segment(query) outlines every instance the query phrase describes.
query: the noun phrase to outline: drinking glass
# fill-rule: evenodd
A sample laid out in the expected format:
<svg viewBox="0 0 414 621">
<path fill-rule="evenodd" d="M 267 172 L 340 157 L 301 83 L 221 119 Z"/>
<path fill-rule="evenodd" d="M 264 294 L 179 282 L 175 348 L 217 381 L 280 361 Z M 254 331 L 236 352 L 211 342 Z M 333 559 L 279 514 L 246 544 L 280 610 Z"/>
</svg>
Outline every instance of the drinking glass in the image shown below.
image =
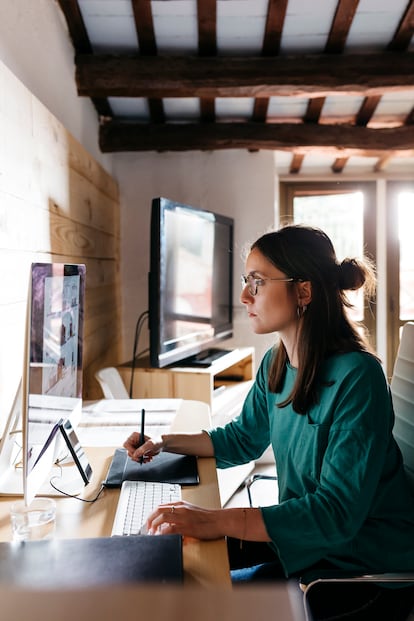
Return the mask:
<svg viewBox="0 0 414 621">
<path fill-rule="evenodd" d="M 27 541 L 34 540 L 49 539 L 53 537 L 55 532 L 56 514 L 56 503 L 52 498 L 36 497 L 28 506 L 23 500 L 16 501 L 11 504 L 10 512 L 13 541 Z"/>
</svg>

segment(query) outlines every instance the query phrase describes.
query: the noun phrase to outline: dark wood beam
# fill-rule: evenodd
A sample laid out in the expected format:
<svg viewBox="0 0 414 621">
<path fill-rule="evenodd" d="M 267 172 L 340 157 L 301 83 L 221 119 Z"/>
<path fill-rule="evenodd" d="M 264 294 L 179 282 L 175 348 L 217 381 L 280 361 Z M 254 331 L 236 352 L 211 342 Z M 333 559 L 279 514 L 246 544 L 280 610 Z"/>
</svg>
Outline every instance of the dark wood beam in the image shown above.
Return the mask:
<svg viewBox="0 0 414 621">
<path fill-rule="evenodd" d="M 347 37 L 355 15 L 360 0 L 339 0 L 337 6 L 335 14 L 325 48 L 325 53 L 341 53 L 344 49 Z"/>
<path fill-rule="evenodd" d="M 297 174 L 300 172 L 303 162 L 304 158 L 304 154 L 302 154 L 294 153 L 291 161 L 290 168 L 290 173 L 293 174 Z"/>
<path fill-rule="evenodd" d="M 349 32 L 351 26 L 360 0 L 338 0 L 336 11 L 325 48 L 325 53 L 342 53 L 344 49 Z M 312 122 L 318 122 L 322 112 L 325 98 L 320 98 L 310 101 L 308 106 L 307 117 L 311 117 L 311 120 L 316 119 Z M 341 157 L 336 159 L 332 167 L 333 172 L 337 173 L 342 171 L 346 164 L 347 158 Z"/>
<path fill-rule="evenodd" d="M 408 4 L 395 33 L 392 40 L 388 46 L 388 50 L 395 51 L 403 51 L 409 48 L 414 31 L 414 0 L 409 0 Z"/>
<path fill-rule="evenodd" d="M 312 55 L 277 57 L 233 58 L 225 57 L 205 58 L 201 57 L 101 56 L 81 55 L 76 57 L 76 79 L 79 95 L 94 97 L 118 96 L 123 97 L 250 97 L 295 96 L 320 97 L 330 94 L 348 94 L 381 95 L 385 93 L 413 89 L 414 53 L 403 54 L 388 52 L 381 54 L 351 55 Z"/>
<path fill-rule="evenodd" d="M 262 48 L 262 56 L 274 56 L 279 54 L 282 34 L 286 15 L 288 0 L 268 0 L 268 7 L 264 34 Z M 255 97 L 252 119 L 255 122 L 266 122 L 269 103 L 269 97 Z"/>
<path fill-rule="evenodd" d="M 288 0 L 268 0 L 268 6 L 267 15 L 262 47 L 262 56 L 274 56 L 279 53 L 282 33 L 286 12 Z M 266 122 L 269 103 L 269 98 L 255 98 L 252 120 L 256 122 Z"/>
<path fill-rule="evenodd" d="M 259 122 L 263 123 L 266 122 L 267 115 L 269 102 L 269 98 L 255 98 L 252 119 L 255 122 Z"/>
<path fill-rule="evenodd" d="M 392 159 L 390 155 L 384 155 L 384 156 L 378 159 L 374 167 L 374 172 L 383 172 L 385 169 L 390 160 L 391 159 Z"/>
<path fill-rule="evenodd" d="M 150 0 L 131 0 L 136 31 L 138 39 L 140 55 L 157 55 L 157 48 L 154 29 L 151 4 Z"/>
<path fill-rule="evenodd" d="M 216 0 L 197 0 L 198 31 L 199 49 L 199 54 L 202 56 L 215 56 L 217 52 L 216 31 L 216 15 L 217 11 L 216 4 Z"/>
<path fill-rule="evenodd" d="M 217 42 L 216 29 L 217 11 L 216 0 L 197 0 L 198 36 L 198 51 L 200 56 L 215 56 L 217 52 Z M 212 123 L 216 120 L 215 109 L 215 102 L 214 97 L 200 98 L 200 118 L 202 122 Z"/>
<path fill-rule="evenodd" d="M 93 49 L 89 39 L 80 8 L 77 0 L 58 0 L 58 3 L 65 17 L 69 33 L 71 39 L 76 53 L 79 54 L 93 54 Z M 112 110 L 110 104 L 105 98 L 97 97 L 92 97 L 92 102 L 99 116 L 104 117 L 112 117 Z"/>
<path fill-rule="evenodd" d="M 342 173 L 345 166 L 349 158 L 347 157 L 337 157 L 331 167 L 332 171 L 335 173 Z"/>
<path fill-rule="evenodd" d="M 334 153 L 341 157 L 356 155 L 380 156 L 397 153 L 401 156 L 414 156 L 414 125 L 395 128 L 377 129 L 347 125 L 282 124 L 270 123 L 261 125 L 253 122 L 241 123 L 189 124 L 176 124 L 168 123 L 163 125 L 113 121 L 100 124 L 100 147 L 103 152 L 161 150 L 172 151 L 232 149 L 257 149 L 287 150 L 305 154 L 311 152 Z"/>
<path fill-rule="evenodd" d="M 69 32 L 69 34 L 75 49 L 78 54 L 92 54 L 93 51 L 87 32 L 78 2 L 78 0 L 58 0 L 58 3 L 65 17 Z"/>
<path fill-rule="evenodd" d="M 282 33 L 287 9 L 288 0 L 269 0 L 268 7 L 265 30 L 262 49 L 262 55 L 267 56 L 273 56 L 279 54 Z"/>
<path fill-rule="evenodd" d="M 139 46 L 139 51 L 142 56 L 155 56 L 157 53 L 157 47 L 156 43 L 151 4 L 150 0 L 131 0 L 135 25 Z M 151 121 L 155 123 L 163 123 L 165 120 L 164 104 L 161 98 L 153 97 L 149 97 L 148 102 Z"/>
<path fill-rule="evenodd" d="M 319 121 L 323 106 L 325 102 L 325 97 L 319 97 L 315 98 L 312 98 L 309 100 L 306 113 L 303 120 L 307 123 L 318 123 Z"/>
<path fill-rule="evenodd" d="M 164 105 L 162 99 L 158 98 L 149 98 L 148 103 L 150 114 L 151 121 L 155 123 L 165 123 L 165 116 Z"/>
<path fill-rule="evenodd" d="M 214 98 L 201 98 L 200 101 L 200 118 L 202 122 L 212 123 L 216 120 L 215 107 L 215 102 Z"/>
<path fill-rule="evenodd" d="M 356 117 L 356 124 L 359 126 L 366 126 L 371 119 L 382 97 L 378 95 L 365 98 L 363 103 L 360 108 Z"/>
<path fill-rule="evenodd" d="M 406 125 L 410 125 L 414 124 L 414 107 L 413 107 L 410 112 L 407 116 L 405 122 Z"/>
</svg>

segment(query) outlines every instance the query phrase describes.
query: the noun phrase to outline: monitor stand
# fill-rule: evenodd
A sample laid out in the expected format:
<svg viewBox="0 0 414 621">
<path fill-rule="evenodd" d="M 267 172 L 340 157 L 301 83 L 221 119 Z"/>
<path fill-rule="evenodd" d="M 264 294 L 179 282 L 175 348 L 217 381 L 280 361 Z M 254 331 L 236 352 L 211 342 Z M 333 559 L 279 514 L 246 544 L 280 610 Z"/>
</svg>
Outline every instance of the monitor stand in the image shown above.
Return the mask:
<svg viewBox="0 0 414 621">
<path fill-rule="evenodd" d="M 0 495 L 15 496 L 24 496 L 22 452 L 23 440 L 21 413 L 21 403 L 22 391 L 20 382 L 0 443 Z M 53 466 L 47 482 L 43 484 L 39 490 L 39 495 L 51 496 L 80 495 L 85 485 L 78 468 L 73 460 L 69 458 L 60 462 L 59 466 Z M 49 483 L 51 479 L 56 489 Z"/>
<path fill-rule="evenodd" d="M 0 443 L 0 495 L 23 495 L 23 472 L 22 455 L 23 437 L 21 415 L 22 381 L 20 381 L 16 394 Z"/>
<path fill-rule="evenodd" d="M 209 367 L 217 361 L 223 356 L 231 352 L 231 350 L 225 349 L 213 348 L 209 348 L 193 356 L 188 357 L 180 362 L 172 364 L 171 366 L 199 367 Z"/>
<path fill-rule="evenodd" d="M 73 464 L 61 469 L 55 465 L 50 473 L 49 480 L 43 484 L 40 488 L 37 495 L 58 497 L 67 496 L 79 496 L 82 492 L 84 488 L 84 484 L 80 476 L 77 466 Z M 6 471 L 1 474 L 0 479 L 0 496 L 24 496 L 23 475 L 23 468 L 10 464 Z M 52 480 L 54 487 L 50 484 L 50 480 Z"/>
</svg>

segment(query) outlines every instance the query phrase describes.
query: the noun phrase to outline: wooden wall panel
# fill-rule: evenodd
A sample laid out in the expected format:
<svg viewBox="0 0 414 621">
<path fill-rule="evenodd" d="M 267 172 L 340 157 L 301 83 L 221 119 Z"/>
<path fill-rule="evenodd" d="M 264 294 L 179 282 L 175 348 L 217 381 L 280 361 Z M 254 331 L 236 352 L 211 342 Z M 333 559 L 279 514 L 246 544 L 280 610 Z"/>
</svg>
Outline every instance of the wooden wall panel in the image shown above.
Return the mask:
<svg viewBox="0 0 414 621">
<path fill-rule="evenodd" d="M 86 263 L 86 285 L 84 343 L 84 399 L 100 398 L 101 392 L 93 373 L 104 364 L 119 364 L 120 340 L 119 221 L 119 200 L 117 183 L 64 128 L 60 123 L 10 72 L 4 65 L 0 64 L 0 432 L 4 427 L 21 375 L 29 268 L 32 261 L 49 261 Z"/>
</svg>

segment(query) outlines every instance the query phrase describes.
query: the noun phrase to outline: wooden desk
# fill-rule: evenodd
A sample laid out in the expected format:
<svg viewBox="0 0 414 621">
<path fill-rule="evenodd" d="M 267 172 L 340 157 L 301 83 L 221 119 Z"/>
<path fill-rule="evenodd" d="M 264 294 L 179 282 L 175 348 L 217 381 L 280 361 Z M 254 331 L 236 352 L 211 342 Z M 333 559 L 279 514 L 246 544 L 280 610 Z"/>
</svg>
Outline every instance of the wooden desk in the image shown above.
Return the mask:
<svg viewBox="0 0 414 621">
<path fill-rule="evenodd" d="M 92 503 L 82 502 L 78 499 L 65 497 L 57 499 L 56 536 L 61 539 L 110 536 L 119 493 L 117 489 L 105 489 L 97 501 Z M 225 539 L 213 541 L 192 540 L 184 540 L 183 548 L 185 585 L 219 586 L 223 588 L 231 588 L 231 584 Z M 213 458 L 199 458 L 200 485 L 183 488 L 183 499 L 206 508 L 220 508 L 220 500 L 215 463 Z M 184 431 L 193 432 L 210 427 L 209 407 L 201 402 L 183 401 L 172 427 L 173 431 Z M 95 498 L 108 470 L 114 451 L 113 447 L 86 448 L 85 449 L 94 473 L 92 482 L 85 488 L 82 498 L 89 501 Z M 11 531 L 8 510 L 13 497 L 0 497 L 0 541 L 7 541 L 11 539 Z"/>
<path fill-rule="evenodd" d="M 2 621 L 17 621 L 28 618 L 32 621 L 91 621 L 95 619 L 102 621 L 112 621 L 119 618 L 146 619 L 153 619 L 157 621 L 213 621 L 217 620 L 236 621 L 305 621 L 303 605 L 297 587 L 282 583 L 269 586 L 246 587 L 229 590 L 214 588 L 189 587 L 184 589 L 163 585 L 114 586 L 110 588 L 98 588 L 63 591 L 35 591 L 0 587 L 1 615 Z"/>
</svg>

